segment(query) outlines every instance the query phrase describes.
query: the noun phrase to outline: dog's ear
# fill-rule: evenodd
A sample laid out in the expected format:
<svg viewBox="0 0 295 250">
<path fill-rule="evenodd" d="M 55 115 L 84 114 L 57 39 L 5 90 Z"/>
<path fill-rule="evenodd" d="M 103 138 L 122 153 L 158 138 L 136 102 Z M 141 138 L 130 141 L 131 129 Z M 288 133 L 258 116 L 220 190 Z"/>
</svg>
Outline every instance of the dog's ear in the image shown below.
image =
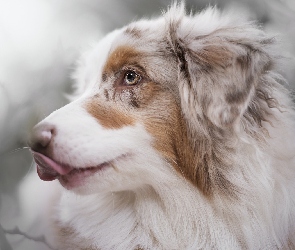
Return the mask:
<svg viewBox="0 0 295 250">
<path fill-rule="evenodd" d="M 184 7 L 175 5 L 166 15 L 169 43 L 179 63 L 179 88 L 183 112 L 187 118 L 206 119 L 219 128 L 223 128 L 233 126 L 238 122 L 245 111 L 254 93 L 255 88 L 262 74 L 271 67 L 269 56 L 265 53 L 264 48 L 272 40 L 266 38 L 263 32 L 249 23 L 244 24 L 228 19 L 228 15 L 221 15 L 215 8 L 211 8 L 195 16 L 185 16 Z"/>
</svg>

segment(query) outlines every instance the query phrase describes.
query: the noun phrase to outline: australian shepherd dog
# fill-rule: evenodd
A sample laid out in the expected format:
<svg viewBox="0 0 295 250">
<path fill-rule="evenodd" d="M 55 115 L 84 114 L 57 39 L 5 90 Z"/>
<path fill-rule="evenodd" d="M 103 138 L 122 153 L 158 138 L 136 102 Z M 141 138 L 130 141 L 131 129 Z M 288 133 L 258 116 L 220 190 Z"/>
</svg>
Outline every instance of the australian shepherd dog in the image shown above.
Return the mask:
<svg viewBox="0 0 295 250">
<path fill-rule="evenodd" d="M 43 194 L 49 202 L 46 208 L 48 223 L 54 236 L 56 248 L 60 250 L 87 249 L 95 250 L 172 249 L 225 249 L 295 249 L 295 118 L 292 100 L 278 69 L 282 65 L 274 37 L 267 36 L 255 23 L 246 21 L 236 13 L 219 11 L 215 8 L 209 8 L 197 14 L 186 15 L 183 4 L 175 4 L 158 19 L 136 21 L 109 34 L 88 52 L 82 55 L 75 74 L 76 82 L 76 98 L 69 104 L 54 112 L 34 127 L 30 141 L 30 145 L 40 179 L 48 182 L 52 194 Z"/>
</svg>

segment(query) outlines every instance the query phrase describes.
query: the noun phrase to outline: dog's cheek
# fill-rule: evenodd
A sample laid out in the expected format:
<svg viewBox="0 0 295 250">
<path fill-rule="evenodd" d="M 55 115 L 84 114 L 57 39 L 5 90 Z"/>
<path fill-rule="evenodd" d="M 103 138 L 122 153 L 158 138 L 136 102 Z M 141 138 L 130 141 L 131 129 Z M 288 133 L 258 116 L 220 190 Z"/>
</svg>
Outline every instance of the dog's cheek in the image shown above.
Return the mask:
<svg viewBox="0 0 295 250">
<path fill-rule="evenodd" d="M 122 110 L 119 110 L 117 106 L 116 108 L 114 105 L 102 103 L 99 99 L 94 97 L 95 98 L 91 98 L 85 102 L 84 106 L 87 112 L 97 120 L 99 124 L 105 128 L 110 129 L 117 129 L 121 128 L 125 126 L 130 126 L 134 125 L 135 122 L 131 115 L 128 114 Z"/>
<path fill-rule="evenodd" d="M 134 93 L 133 99 L 131 99 L 131 102 L 137 101 L 139 107 L 146 108 L 144 107 L 149 108 L 150 104 L 151 106 L 154 104 L 152 104 L 161 94 L 162 90 L 161 86 L 153 82 L 147 82 L 141 85 L 139 89 L 135 90 Z"/>
</svg>

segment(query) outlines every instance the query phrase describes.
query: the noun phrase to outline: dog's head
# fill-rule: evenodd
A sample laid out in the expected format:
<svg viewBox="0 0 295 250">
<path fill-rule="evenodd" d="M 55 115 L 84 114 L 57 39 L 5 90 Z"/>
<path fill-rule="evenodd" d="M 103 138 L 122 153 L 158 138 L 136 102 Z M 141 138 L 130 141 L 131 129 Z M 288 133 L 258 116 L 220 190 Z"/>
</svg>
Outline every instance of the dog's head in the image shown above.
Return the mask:
<svg viewBox="0 0 295 250">
<path fill-rule="evenodd" d="M 267 99 L 259 92 L 266 76 L 272 66 L 272 58 L 268 51 L 271 40 L 266 37 L 262 31 L 227 14 L 220 14 L 216 9 L 211 8 L 194 16 L 186 16 L 182 6 L 174 6 L 163 17 L 156 20 L 143 20 L 131 24 L 106 36 L 94 49 L 83 56 L 76 73 L 78 91 L 80 95 L 75 101 L 54 112 L 35 127 L 32 134 L 31 145 L 40 178 L 44 180 L 58 179 L 64 187 L 83 194 L 104 191 L 130 190 L 147 185 L 158 185 L 182 178 L 186 179 L 201 190 L 205 194 L 210 195 L 215 187 L 227 194 L 235 188 L 227 177 L 235 149 L 232 142 L 240 130 L 258 131 L 261 127 L 261 121 L 266 119 L 267 113 L 258 106 Z"/>
</svg>

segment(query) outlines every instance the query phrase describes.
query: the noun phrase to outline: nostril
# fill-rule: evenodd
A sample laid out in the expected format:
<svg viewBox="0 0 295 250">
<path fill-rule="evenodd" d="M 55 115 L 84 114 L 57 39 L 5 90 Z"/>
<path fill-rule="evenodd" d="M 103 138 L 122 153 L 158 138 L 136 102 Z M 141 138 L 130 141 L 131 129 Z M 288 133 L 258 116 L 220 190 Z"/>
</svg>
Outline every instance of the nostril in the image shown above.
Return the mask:
<svg viewBox="0 0 295 250">
<path fill-rule="evenodd" d="M 51 140 L 52 136 L 52 131 L 44 130 L 45 131 L 41 131 L 40 136 L 40 141 L 39 143 L 44 147 L 46 147 Z"/>
<path fill-rule="evenodd" d="M 49 145 L 53 137 L 55 129 L 54 125 L 46 123 L 41 122 L 33 128 L 29 142 L 29 145 L 33 151 L 39 152 L 43 152 Z"/>
</svg>

